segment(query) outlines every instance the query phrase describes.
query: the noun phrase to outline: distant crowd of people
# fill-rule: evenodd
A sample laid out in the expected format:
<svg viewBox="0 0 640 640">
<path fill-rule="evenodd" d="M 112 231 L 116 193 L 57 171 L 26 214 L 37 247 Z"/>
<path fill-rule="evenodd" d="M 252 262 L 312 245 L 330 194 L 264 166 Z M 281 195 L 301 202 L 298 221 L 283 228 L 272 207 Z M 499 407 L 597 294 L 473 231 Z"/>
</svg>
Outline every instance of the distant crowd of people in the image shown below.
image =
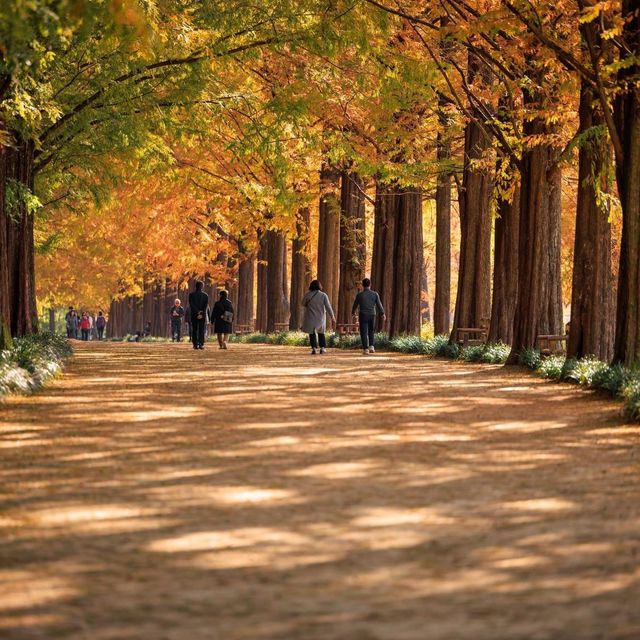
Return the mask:
<svg viewBox="0 0 640 640">
<path fill-rule="evenodd" d="M 105 336 L 106 319 L 101 309 L 96 316 L 87 311 L 77 311 L 73 306 L 69 306 L 68 310 L 65 316 L 65 322 L 67 338 L 76 339 L 80 339 L 85 341 L 94 340 L 103 340 Z"/>
<path fill-rule="evenodd" d="M 216 335 L 219 348 L 226 351 L 229 336 L 233 331 L 234 308 L 228 297 L 228 291 L 220 290 L 218 299 L 210 309 L 208 295 L 204 290 L 204 282 L 198 281 L 195 285 L 195 290 L 189 293 L 187 309 L 183 307 L 180 299 L 176 298 L 168 313 L 172 342 L 182 342 L 184 322 L 187 332 L 194 349 L 204 349 L 209 325 L 213 325 L 213 331 Z M 301 303 L 304 308 L 304 315 L 301 329 L 309 335 L 312 356 L 325 353 L 327 344 L 326 337 L 327 315 L 336 323 L 336 318 L 328 296 L 322 289 L 321 283 L 317 279 L 312 281 Z M 371 288 L 371 281 L 366 277 L 362 282 L 362 289 L 355 297 L 352 307 L 352 315 L 358 320 L 363 354 L 375 353 L 375 332 L 378 314 L 385 320 L 385 313 L 379 294 Z M 86 311 L 78 312 L 71 305 L 65 317 L 67 338 L 87 340 L 104 340 L 107 321 L 101 309 L 95 317 Z M 132 334 L 128 340 L 136 342 L 152 334 L 152 322 L 146 321 L 143 329 Z"/>
</svg>

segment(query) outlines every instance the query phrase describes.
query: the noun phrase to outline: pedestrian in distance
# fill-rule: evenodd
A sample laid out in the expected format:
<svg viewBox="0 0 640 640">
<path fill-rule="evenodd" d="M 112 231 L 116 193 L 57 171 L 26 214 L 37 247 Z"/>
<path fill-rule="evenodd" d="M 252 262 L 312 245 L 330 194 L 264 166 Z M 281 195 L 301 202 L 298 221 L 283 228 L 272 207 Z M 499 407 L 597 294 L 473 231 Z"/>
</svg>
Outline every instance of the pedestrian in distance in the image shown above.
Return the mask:
<svg viewBox="0 0 640 640">
<path fill-rule="evenodd" d="M 69 306 L 67 314 L 65 316 L 66 330 L 67 334 L 67 338 L 77 339 L 78 335 L 78 331 L 79 321 L 77 313 L 73 306 Z"/>
<path fill-rule="evenodd" d="M 182 338 L 182 321 L 185 315 L 185 311 L 181 304 L 181 299 L 175 299 L 174 304 L 171 308 L 169 313 L 170 317 L 172 342 L 180 342 Z"/>
<path fill-rule="evenodd" d="M 219 300 L 215 302 L 212 311 L 212 321 L 214 333 L 216 333 L 220 350 L 221 349 L 227 350 L 227 341 L 228 335 L 232 333 L 232 326 L 234 311 L 232 304 L 229 300 L 227 291 L 221 290 L 219 294 Z"/>
<path fill-rule="evenodd" d="M 327 294 L 322 291 L 321 283 L 316 279 L 310 283 L 309 289 L 303 298 L 301 303 L 304 308 L 304 315 L 302 325 L 302 330 L 310 335 L 311 355 L 316 355 L 319 345 L 320 354 L 326 353 L 326 317 L 328 313 L 334 323 L 336 321 L 334 312 Z"/>
<path fill-rule="evenodd" d="M 149 321 L 147 321 L 144 326 L 143 331 L 143 337 L 147 337 L 151 336 L 152 332 L 152 323 Z"/>
<path fill-rule="evenodd" d="M 89 341 L 89 334 L 91 327 L 91 323 L 87 312 L 83 312 L 80 322 L 80 327 L 82 339 L 84 341 Z"/>
<path fill-rule="evenodd" d="M 203 291 L 204 283 L 198 280 L 195 285 L 195 291 L 190 293 L 188 299 L 190 311 L 191 328 L 193 349 L 204 349 L 205 333 L 205 327 L 208 321 L 208 295 Z"/>
<path fill-rule="evenodd" d="M 97 339 L 101 342 L 104 338 L 104 333 L 106 325 L 106 319 L 104 315 L 102 310 L 99 310 L 96 318 L 95 325 L 97 333 Z"/>
<path fill-rule="evenodd" d="M 363 290 L 356 295 L 352 308 L 352 313 L 355 317 L 357 310 L 363 354 L 375 353 L 375 348 L 374 344 L 377 313 L 379 312 L 383 322 L 386 317 L 379 294 L 371 289 L 371 283 L 370 279 L 366 278 L 362 281 Z"/>
</svg>

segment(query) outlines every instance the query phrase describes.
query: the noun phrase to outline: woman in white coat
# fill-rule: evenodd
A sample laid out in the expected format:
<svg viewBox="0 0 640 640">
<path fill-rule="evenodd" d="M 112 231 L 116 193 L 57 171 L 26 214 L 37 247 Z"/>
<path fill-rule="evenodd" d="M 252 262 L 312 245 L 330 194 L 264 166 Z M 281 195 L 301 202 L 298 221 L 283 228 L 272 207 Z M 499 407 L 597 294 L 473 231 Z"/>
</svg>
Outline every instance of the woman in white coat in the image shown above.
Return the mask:
<svg viewBox="0 0 640 640">
<path fill-rule="evenodd" d="M 328 297 L 322 290 L 321 283 L 317 280 L 313 280 L 309 286 L 309 290 L 305 295 L 302 301 L 302 305 L 304 308 L 304 316 L 302 324 L 302 330 L 309 334 L 311 347 L 312 349 L 311 354 L 316 355 L 319 344 L 321 354 L 326 352 L 326 317 L 328 313 L 335 324 L 335 315 Z"/>
</svg>

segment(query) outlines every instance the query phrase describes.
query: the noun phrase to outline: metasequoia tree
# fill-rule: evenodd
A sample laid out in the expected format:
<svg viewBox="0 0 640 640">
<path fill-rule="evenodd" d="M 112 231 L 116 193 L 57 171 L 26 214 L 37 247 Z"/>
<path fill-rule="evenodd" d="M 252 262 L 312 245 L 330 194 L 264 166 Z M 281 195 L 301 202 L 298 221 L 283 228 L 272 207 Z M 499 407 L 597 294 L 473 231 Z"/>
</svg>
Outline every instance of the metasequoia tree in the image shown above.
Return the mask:
<svg viewBox="0 0 640 640">
<path fill-rule="evenodd" d="M 338 323 L 351 323 L 351 311 L 353 301 L 360 287 L 365 274 L 365 189 L 363 180 L 359 175 L 347 170 L 342 170 L 341 177 L 340 248 L 340 273 L 337 320 Z"/>
<path fill-rule="evenodd" d="M 320 185 L 319 216 L 317 248 L 317 276 L 332 305 L 337 309 L 338 302 L 340 254 L 339 248 L 340 238 L 340 202 L 338 198 L 340 172 L 326 164 L 322 168 L 320 174 Z"/>
<path fill-rule="evenodd" d="M 304 207 L 298 210 L 296 221 L 296 235 L 292 242 L 291 280 L 290 297 L 290 310 L 289 329 L 298 331 L 302 322 L 302 308 L 300 304 L 310 282 L 312 272 L 309 254 L 310 211 L 308 207 Z"/>
</svg>

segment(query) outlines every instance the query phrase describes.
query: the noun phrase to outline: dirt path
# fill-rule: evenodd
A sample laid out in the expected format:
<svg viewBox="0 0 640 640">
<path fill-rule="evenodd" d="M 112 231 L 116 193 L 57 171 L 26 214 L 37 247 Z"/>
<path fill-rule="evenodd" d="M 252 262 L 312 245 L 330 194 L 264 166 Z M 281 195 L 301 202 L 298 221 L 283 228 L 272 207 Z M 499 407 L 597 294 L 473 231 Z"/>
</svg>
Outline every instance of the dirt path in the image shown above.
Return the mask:
<svg viewBox="0 0 640 640">
<path fill-rule="evenodd" d="M 1 639 L 146 640 L 499 640 L 640 638 L 640 429 L 620 419 L 620 406 L 567 386 L 550 385 L 524 374 L 505 375 L 499 367 L 469 366 L 406 356 L 336 352 L 312 359 L 304 349 L 233 345 L 227 353 L 210 348 L 196 353 L 186 345 L 152 344 L 80 345 L 66 376 L 35 397 L 13 399 L 0 411 L 0 635 Z"/>
</svg>

